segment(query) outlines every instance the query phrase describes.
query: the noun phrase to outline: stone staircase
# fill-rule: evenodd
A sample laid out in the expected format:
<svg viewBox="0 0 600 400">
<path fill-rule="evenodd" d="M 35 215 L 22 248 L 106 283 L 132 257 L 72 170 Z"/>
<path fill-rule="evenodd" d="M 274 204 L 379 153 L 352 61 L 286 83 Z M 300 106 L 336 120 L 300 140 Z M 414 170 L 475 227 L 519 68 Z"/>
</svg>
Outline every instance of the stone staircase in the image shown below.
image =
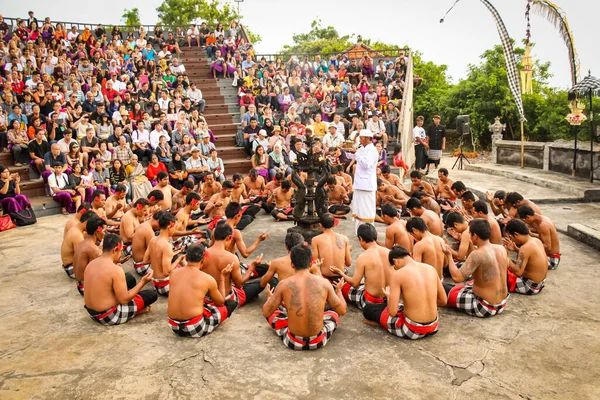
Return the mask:
<svg viewBox="0 0 600 400">
<path fill-rule="evenodd" d="M 206 104 L 204 116 L 216 139 L 216 145 L 219 156 L 223 161 L 225 168 L 225 173 L 229 178 L 235 173 L 247 174 L 251 167 L 251 161 L 246 159 L 244 149 L 235 146 L 235 138 L 241 122 L 237 100 L 237 88 L 232 86 L 232 79 L 213 79 L 210 70 L 210 62 L 204 50 L 195 48 L 194 49 L 184 48 L 181 59 L 191 82 L 195 82 L 203 94 Z"/>
</svg>

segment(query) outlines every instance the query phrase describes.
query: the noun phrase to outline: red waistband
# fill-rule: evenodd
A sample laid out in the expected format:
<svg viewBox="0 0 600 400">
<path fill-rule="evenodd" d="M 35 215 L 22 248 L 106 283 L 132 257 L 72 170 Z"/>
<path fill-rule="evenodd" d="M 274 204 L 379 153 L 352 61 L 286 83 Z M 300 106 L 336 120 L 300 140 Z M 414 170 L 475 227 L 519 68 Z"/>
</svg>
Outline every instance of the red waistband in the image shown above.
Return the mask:
<svg viewBox="0 0 600 400">
<path fill-rule="evenodd" d="M 557 253 L 556 254 L 552 254 L 548 255 L 548 257 L 553 258 L 560 258 L 561 256 L 561 254 Z"/>
<path fill-rule="evenodd" d="M 385 302 L 385 300 L 384 298 L 380 298 L 373 296 L 370 294 L 365 290 L 364 293 L 365 300 L 371 303 L 376 304 L 380 304 Z"/>
<path fill-rule="evenodd" d="M 288 338 L 295 343 L 299 344 L 303 346 L 307 345 L 316 344 L 322 342 L 325 337 L 326 337 L 326 333 L 324 332 L 319 335 L 313 339 L 307 342 L 303 340 L 305 338 L 299 339 L 301 338 L 293 334 L 288 330 L 287 333 Z"/>
<path fill-rule="evenodd" d="M 180 326 L 187 326 L 195 324 L 199 322 L 204 318 L 205 318 L 207 311 L 210 317 L 210 313 L 208 310 L 204 309 L 203 314 L 195 317 L 186 321 L 180 321 L 170 318 L 169 317 L 168 321 L 170 325 L 175 327 Z"/>
<path fill-rule="evenodd" d="M 152 281 L 153 286 L 157 287 L 162 288 L 170 284 L 170 279 L 166 278 L 165 279 L 165 280 L 158 281 L 153 278 Z"/>
<path fill-rule="evenodd" d="M 422 335 L 436 331 L 438 328 L 439 322 L 438 318 L 432 323 L 424 325 L 415 325 L 407 320 L 406 318 L 405 320 L 405 325 L 412 331 L 418 334 L 422 334 Z"/>
<path fill-rule="evenodd" d="M 111 314 L 117 310 L 117 305 L 116 305 L 112 307 L 112 308 L 101 314 L 95 316 L 93 317 L 99 320 L 100 320 L 106 317 Z"/>
</svg>

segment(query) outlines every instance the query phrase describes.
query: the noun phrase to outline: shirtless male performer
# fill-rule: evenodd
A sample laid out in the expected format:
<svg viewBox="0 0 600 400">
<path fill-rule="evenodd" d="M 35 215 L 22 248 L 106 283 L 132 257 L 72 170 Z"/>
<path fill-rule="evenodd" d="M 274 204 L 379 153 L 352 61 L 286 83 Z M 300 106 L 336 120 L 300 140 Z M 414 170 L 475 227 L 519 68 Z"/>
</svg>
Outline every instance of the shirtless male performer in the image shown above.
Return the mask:
<svg viewBox="0 0 600 400">
<path fill-rule="evenodd" d="M 542 213 L 541 209 L 534 203 L 530 200 L 524 199 L 522 195 L 516 192 L 511 192 L 506 195 L 505 203 L 504 204 L 509 207 L 508 213 L 511 218 L 518 218 L 518 210 L 520 207 L 525 205 L 528 206 L 534 210 L 534 212 L 541 215 Z"/>
<path fill-rule="evenodd" d="M 222 187 L 221 183 L 217 182 L 213 173 L 210 172 L 205 175 L 205 180 L 202 186 L 202 190 L 200 191 L 200 195 L 203 203 L 206 203 L 210 200 L 212 196 L 220 192 Z"/>
<path fill-rule="evenodd" d="M 454 203 L 456 201 L 456 197 L 451 188 L 455 181 L 449 178 L 449 171 L 445 168 L 440 168 L 438 171 L 438 179 L 435 188 L 434 187 L 435 196 L 442 201 L 449 201 Z"/>
<path fill-rule="evenodd" d="M 166 211 L 159 211 L 154 213 L 150 219 L 140 224 L 135 231 L 132 241 L 132 251 L 133 265 L 134 269 L 140 276 L 144 276 L 151 267 L 150 262 L 144 262 L 144 256 L 148 247 L 150 240 L 156 236 L 155 232 L 158 233 L 159 229 L 159 219 L 162 214 L 167 213 Z"/>
<path fill-rule="evenodd" d="M 163 195 L 163 199 L 159 203 L 161 210 L 171 210 L 172 206 L 172 196 L 179 191 L 169 184 L 169 174 L 165 171 L 159 171 L 157 175 L 157 181 L 158 183 L 155 189 L 161 191 Z"/>
<path fill-rule="evenodd" d="M 391 249 L 394 246 L 399 245 L 406 249 L 412 253 L 413 249 L 414 239 L 408 232 L 406 229 L 406 221 L 399 219 L 396 208 L 390 204 L 385 204 L 381 206 L 382 217 L 387 226 L 385 234 L 385 243 L 378 243 L 378 245 Z"/>
<path fill-rule="evenodd" d="M 475 219 L 468 224 L 472 243 L 476 248 L 468 257 L 462 267 L 458 269 L 450 257 L 449 262 L 449 268 L 452 279 L 456 282 L 464 282 L 472 278 L 473 284 L 462 284 L 454 286 L 450 284 L 443 284 L 448 296 L 448 306 L 457 308 L 472 316 L 481 317 L 490 317 L 501 313 L 505 308 L 509 295 L 507 288 L 507 279 L 508 257 L 506 249 L 500 245 L 494 245 L 489 242 L 491 231 L 489 223 L 482 219 Z M 451 254 L 449 249 L 446 245 L 445 250 L 446 254 Z"/>
<path fill-rule="evenodd" d="M 64 227 L 63 232 L 63 238 L 64 238 L 69 230 L 74 226 L 80 223 L 80 219 L 83 214 L 87 211 L 88 211 L 92 210 L 92 206 L 90 203 L 86 202 L 80 205 L 76 212 L 67 222 Z"/>
<path fill-rule="evenodd" d="M 257 297 L 264 289 L 258 280 L 248 282 L 252 276 L 255 269 L 262 261 L 262 254 L 255 259 L 252 263 L 248 265 L 247 270 L 242 274 L 238 258 L 227 250 L 232 239 L 233 230 L 231 226 L 221 220 L 216 226 L 213 232 L 214 238 L 214 243 L 207 251 L 203 268 L 203 271 L 207 273 L 216 279 L 224 279 L 226 291 L 226 300 L 233 300 L 240 307 Z M 233 265 L 231 272 L 227 274 L 222 274 L 223 269 L 228 268 Z M 206 299 L 210 302 L 210 297 Z"/>
<path fill-rule="evenodd" d="M 334 232 L 335 222 L 333 215 L 327 213 L 320 216 L 320 223 L 323 230 L 323 233 L 313 238 L 311 243 L 315 259 L 322 260 L 321 267 L 321 273 L 323 277 L 328 279 L 333 284 L 337 283 L 341 277 L 337 274 L 331 271 L 330 266 L 335 267 L 346 273 L 348 268 L 352 263 L 351 253 L 351 248 L 348 237 L 342 234 Z"/>
<path fill-rule="evenodd" d="M 175 215 L 179 210 L 185 206 L 185 201 L 187 194 L 188 194 L 194 191 L 194 183 L 190 180 L 186 180 L 183 184 L 181 189 L 177 193 L 172 196 L 172 206 L 171 210 Z"/>
<path fill-rule="evenodd" d="M 123 184 L 118 184 L 115 189 L 115 193 L 108 197 L 105 202 L 104 207 L 106 214 L 107 218 L 117 222 L 120 221 L 123 215 L 127 210 L 126 196 L 127 192 L 127 188 Z"/>
<path fill-rule="evenodd" d="M 508 251 L 518 251 L 517 261 L 513 262 L 509 258 L 508 275 L 508 291 L 528 295 L 534 295 L 539 293 L 544 287 L 548 269 L 547 259 L 544 247 L 540 240 L 530 236 L 530 232 L 523 220 L 513 219 L 507 223 L 506 230 L 508 238 L 504 240 L 504 246 Z"/>
<path fill-rule="evenodd" d="M 321 278 L 310 273 L 309 269 L 311 265 L 312 252 L 309 246 L 303 244 L 293 247 L 290 254 L 291 263 L 295 272 L 293 276 L 283 280 L 273 290 L 267 285 L 267 300 L 263 307 L 263 313 L 269 324 L 287 347 L 294 350 L 316 350 L 326 345 L 339 323 L 339 316 L 346 314 L 346 303 L 342 295 L 343 279 L 340 279 L 335 288 L 329 283 Z M 326 302 L 334 310 L 324 311 Z"/>
<path fill-rule="evenodd" d="M 413 192 L 417 191 L 421 191 L 435 198 L 434 188 L 427 182 L 422 180 L 422 174 L 418 171 L 412 171 L 410 174 L 411 186 L 409 190 L 402 190 L 406 195 L 411 196 Z"/>
<path fill-rule="evenodd" d="M 387 183 L 392 186 L 394 186 L 403 191 L 404 190 L 404 186 L 399 176 L 391 173 L 391 169 L 389 165 L 385 165 L 381 167 L 381 179 L 382 179 Z"/>
<path fill-rule="evenodd" d="M 376 241 L 377 237 L 377 232 L 374 226 L 369 224 L 364 224 L 359 226 L 357 235 L 361 246 L 365 251 L 357 258 L 354 276 L 349 276 L 340 269 L 334 266 L 330 266 L 330 270 L 337 275 L 341 276 L 346 283 L 343 285 L 342 293 L 345 299 L 357 306 L 359 310 L 363 310 L 367 304 L 380 304 L 385 302 L 384 288 L 389 285 L 392 272 L 388 262 L 389 249 L 377 245 Z"/>
<path fill-rule="evenodd" d="M 264 178 L 257 173 L 259 172 L 255 169 L 251 169 L 248 176 L 243 179 L 243 183 L 246 189 L 249 198 L 251 202 L 255 203 L 259 203 L 265 199 L 264 195 L 266 184 Z"/>
<path fill-rule="evenodd" d="M 120 223 L 116 221 L 109 219 L 107 215 L 105 210 L 106 196 L 102 189 L 98 189 L 93 191 L 92 196 L 92 209 L 96 214 L 99 217 L 105 221 L 108 226 L 115 227 L 119 227 Z"/>
<path fill-rule="evenodd" d="M 152 280 L 152 270 L 148 272 L 137 285 L 134 277 L 130 274 L 124 272 L 121 266 L 114 264 L 121 258 L 122 240 L 118 235 L 107 233 L 103 240 L 102 255 L 89 263 L 85 270 L 84 279 L 86 288 L 84 294 L 85 307 L 92 319 L 97 322 L 104 325 L 116 325 L 124 323 L 136 316 L 150 311 L 151 305 L 158 299 L 155 290 L 142 290 L 145 284 Z"/>
<path fill-rule="evenodd" d="M 157 189 L 154 189 L 148 193 L 147 198 L 149 202 L 150 208 L 150 212 L 152 215 L 157 212 L 162 210 L 161 208 L 161 204 L 164 198 L 163 192 Z"/>
<path fill-rule="evenodd" d="M 79 223 L 70 228 L 65 236 L 61 245 L 61 258 L 63 270 L 71 279 L 75 278 L 73 267 L 73 261 L 75 249 L 80 242 L 84 240 L 84 232 L 88 220 L 97 216 L 95 212 L 90 210 L 83 213 L 79 219 Z"/>
<path fill-rule="evenodd" d="M 376 205 L 376 213 L 375 222 L 383 222 L 381 215 L 381 206 L 386 203 L 391 204 L 397 208 L 397 209 L 401 210 L 405 204 L 406 204 L 407 200 L 400 189 L 394 186 L 388 184 L 380 178 L 377 178 Z"/>
<path fill-rule="evenodd" d="M 272 216 L 278 221 L 294 220 L 294 218 L 291 214 L 293 210 L 291 206 L 291 200 L 294 194 L 294 189 L 290 186 L 292 186 L 291 182 L 286 180 L 287 181 L 282 182 L 281 187 L 274 190 L 271 196 L 267 200 L 267 204 L 275 203 L 275 207 L 271 213 Z"/>
<path fill-rule="evenodd" d="M 472 213 L 475 218 L 485 219 L 489 222 L 491 229 L 490 243 L 495 244 L 502 244 L 502 233 L 501 228 L 497 220 L 493 216 L 489 214 L 488 204 L 482 200 L 478 200 L 473 203 L 473 211 Z"/>
<path fill-rule="evenodd" d="M 458 248 L 455 250 L 451 248 L 452 256 L 458 267 L 462 266 L 468 256 L 474 249 L 469 229 L 469 225 L 461 213 L 454 212 L 449 212 L 447 216 L 446 222 L 448 233 L 451 236 L 458 242 Z"/>
<path fill-rule="evenodd" d="M 526 205 L 518 207 L 518 216 L 531 228 L 535 229 L 538 233 L 531 236 L 537 236 L 543 244 L 547 257 L 548 270 L 553 270 L 558 267 L 561 259 L 559 238 L 558 237 L 558 233 L 554 224 L 549 218 L 538 213 L 531 207 Z"/>
<path fill-rule="evenodd" d="M 205 247 L 201 244 L 193 244 L 187 249 L 185 266 L 171 272 L 170 292 L 168 300 L 168 323 L 175 334 L 184 337 L 201 337 L 209 334 L 228 318 L 229 318 L 236 308 L 236 302 L 229 300 L 225 301 L 226 292 L 224 276 L 230 273 L 233 266 L 231 265 L 221 271 L 222 278 L 217 281 L 210 275 L 203 271 L 205 259 Z M 206 304 L 204 300 L 207 295 L 212 299 L 213 304 Z"/>
<path fill-rule="evenodd" d="M 285 256 L 275 259 L 268 263 L 268 271 L 261 277 L 260 284 L 262 288 L 269 284 L 273 287 L 277 286 L 278 282 L 291 277 L 295 272 L 291 264 L 290 252 L 292 248 L 303 243 L 304 239 L 302 235 L 296 232 L 288 232 L 284 240 L 287 253 Z M 276 273 L 277 278 L 274 277 Z"/>
<path fill-rule="evenodd" d="M 350 200 L 347 192 L 342 185 L 338 185 L 337 181 L 335 176 L 331 176 L 327 179 L 327 183 L 329 191 L 329 208 L 328 210 L 330 213 L 340 217 L 344 216 L 350 212 L 350 205 L 349 207 Z"/>
<path fill-rule="evenodd" d="M 425 263 L 434 267 L 438 274 L 440 281 L 443 277 L 443 270 L 445 258 L 443 248 L 443 239 L 437 236 L 432 235 L 428 230 L 425 220 L 419 217 L 413 217 L 407 221 L 406 228 L 408 232 L 415 240 L 415 244 L 413 248 L 413 257 L 415 261 Z"/>
<path fill-rule="evenodd" d="M 213 195 L 210 199 L 204 210 L 205 214 L 214 220 L 217 219 L 221 219 L 225 214 L 225 209 L 231 200 L 231 195 L 233 188 L 233 183 L 229 180 L 223 181 L 222 187 L 220 192 Z"/>
<path fill-rule="evenodd" d="M 102 249 L 95 244 L 101 242 L 104 236 L 104 226 L 106 225 L 105 221 L 96 216 L 87 221 L 85 229 L 86 232 L 85 239 L 78 244 L 75 248 L 73 262 L 73 266 L 77 289 L 82 296 L 84 295 L 84 273 L 87 266 L 92 260 L 98 258 L 102 253 Z"/>
<path fill-rule="evenodd" d="M 413 339 L 420 339 L 437 333 L 439 324 L 437 307 L 446 305 L 447 297 L 444 288 L 437 275 L 430 265 L 414 261 L 407 250 L 400 246 L 394 246 L 390 252 L 388 261 L 396 271 L 392 273 L 389 287 L 386 291 L 387 304 L 368 304 L 363 311 L 363 316 L 368 320 L 379 324 L 391 334 L 402 338 Z"/>
<path fill-rule="evenodd" d="M 336 174 L 336 177 L 341 178 L 344 180 L 345 184 L 342 184 L 347 191 L 350 198 L 352 198 L 352 195 L 354 191 L 353 186 L 353 182 L 352 177 L 348 174 L 344 172 L 344 168 L 343 165 L 338 165 L 334 170 Z"/>
<path fill-rule="evenodd" d="M 238 229 L 242 230 L 254 220 L 256 216 L 261 210 L 261 206 L 254 204 L 249 200 L 245 185 L 243 183 L 243 179 L 241 174 L 235 173 L 232 180 L 234 187 L 231 196 L 231 201 L 236 202 L 243 206 L 243 216 L 238 225 Z M 283 173 L 277 173 L 275 180 L 268 183 L 265 189 L 268 193 L 276 187 L 279 187 L 283 177 Z"/>
<path fill-rule="evenodd" d="M 143 222 L 147 215 L 149 207 L 148 199 L 142 198 L 137 199 L 132 208 L 122 215 L 121 220 L 121 227 L 119 232 L 124 244 L 124 248 L 123 253 L 127 256 L 132 256 L 132 244 L 136 229 L 137 229 L 141 221 Z"/>
<path fill-rule="evenodd" d="M 432 234 L 437 236 L 442 237 L 444 231 L 442 222 L 438 214 L 428 209 L 423 208 L 422 204 L 418 198 L 412 197 L 407 201 L 406 206 L 407 211 L 410 213 L 411 217 L 418 217 L 422 218 L 427 223 L 428 229 Z"/>
<path fill-rule="evenodd" d="M 173 251 L 183 251 L 188 246 L 201 240 L 204 235 L 203 231 L 197 226 L 208 222 L 210 221 L 203 218 L 192 220 L 191 215 L 194 212 L 198 211 L 200 207 L 200 195 L 195 192 L 191 192 L 186 197 L 186 205 L 178 211 L 175 217 L 176 219 L 175 231 L 173 236 L 178 238 L 172 241 Z"/>
<path fill-rule="evenodd" d="M 169 275 L 172 270 L 177 267 L 185 255 L 181 255 L 172 262 L 174 254 L 171 242 L 171 238 L 175 232 L 176 219 L 173 215 L 167 212 L 162 214 L 159 218 L 159 225 L 160 231 L 159 235 L 152 238 L 149 243 L 143 259 L 144 264 L 150 263 L 154 272 L 152 279 L 152 283 L 157 293 L 164 296 L 168 296 L 169 290 Z"/>
<path fill-rule="evenodd" d="M 438 216 L 442 213 L 441 207 L 437 201 L 433 198 L 422 191 L 416 191 L 412 193 L 412 197 L 419 199 L 421 204 L 424 208 L 433 212 Z"/>
<path fill-rule="evenodd" d="M 229 246 L 227 248 L 228 251 L 235 255 L 237 250 L 242 258 L 248 258 L 256 249 L 260 243 L 268 238 L 269 234 L 264 232 L 260 234 L 251 246 L 246 246 L 242 233 L 237 227 L 238 222 L 246 217 L 243 213 L 243 208 L 238 202 L 230 202 L 225 209 L 225 216 L 226 218 L 225 223 L 231 226 L 233 231 L 232 235 L 232 239 Z M 214 235 L 210 244 L 214 243 Z"/>
</svg>

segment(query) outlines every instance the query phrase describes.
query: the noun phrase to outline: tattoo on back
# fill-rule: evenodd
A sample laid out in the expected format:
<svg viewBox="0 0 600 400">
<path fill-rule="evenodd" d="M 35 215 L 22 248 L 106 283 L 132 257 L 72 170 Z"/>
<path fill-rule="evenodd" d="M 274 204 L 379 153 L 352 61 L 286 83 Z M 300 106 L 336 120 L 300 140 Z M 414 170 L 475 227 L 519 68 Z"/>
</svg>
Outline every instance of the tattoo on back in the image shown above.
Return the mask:
<svg viewBox="0 0 600 400">
<path fill-rule="evenodd" d="M 335 243 L 337 248 L 339 249 L 343 249 L 345 246 L 344 240 L 342 238 L 339 234 L 336 234 L 336 238 Z"/>
<path fill-rule="evenodd" d="M 296 315 L 297 317 L 301 317 L 303 316 L 302 309 L 302 305 L 300 297 L 300 291 L 298 287 L 295 282 L 289 282 L 288 287 L 292 293 L 290 303 L 290 308 L 292 308 L 296 309 Z"/>
</svg>

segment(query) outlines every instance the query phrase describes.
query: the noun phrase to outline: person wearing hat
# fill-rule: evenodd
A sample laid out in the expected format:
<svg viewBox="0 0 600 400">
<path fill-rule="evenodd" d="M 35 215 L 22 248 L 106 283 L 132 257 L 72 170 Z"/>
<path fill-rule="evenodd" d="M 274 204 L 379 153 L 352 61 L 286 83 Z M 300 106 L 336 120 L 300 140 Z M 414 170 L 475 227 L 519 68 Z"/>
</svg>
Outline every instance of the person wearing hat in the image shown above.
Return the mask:
<svg viewBox="0 0 600 400">
<path fill-rule="evenodd" d="M 345 143 L 345 139 L 343 135 L 337 131 L 336 123 L 331 122 L 328 126 L 328 132 L 324 136 L 322 140 L 326 150 L 330 148 L 340 147 Z"/>
<path fill-rule="evenodd" d="M 273 149 L 274 144 L 278 142 L 278 141 L 282 143 L 282 145 L 285 141 L 285 137 L 281 136 L 281 128 L 279 125 L 275 125 L 273 129 L 273 134 L 269 139 L 269 149 Z"/>
<path fill-rule="evenodd" d="M 373 133 L 367 129 L 362 129 L 359 134 L 360 146 L 355 154 L 356 168 L 354 179 L 354 195 L 352 201 L 352 214 L 355 221 L 355 227 L 357 232 L 359 226 L 366 223 L 373 224 L 375 220 L 376 210 L 376 201 L 377 177 L 376 173 L 379 156 L 378 152 L 372 142 Z"/>
<path fill-rule="evenodd" d="M 252 153 L 256 153 L 256 149 L 259 145 L 262 146 L 265 150 L 265 152 L 268 148 L 269 146 L 269 140 L 267 139 L 267 135 L 266 130 L 262 129 L 261 128 L 258 132 L 257 138 L 252 142 Z"/>
<path fill-rule="evenodd" d="M 434 123 L 427 128 L 426 135 L 426 141 L 428 149 L 428 157 L 426 175 L 429 171 L 430 165 L 434 164 L 436 170 L 438 167 L 441 159 L 442 151 L 445 150 L 446 138 L 446 131 L 444 126 L 440 125 L 440 116 L 435 114 L 433 119 Z"/>
<path fill-rule="evenodd" d="M 209 132 L 204 132 L 202 136 L 202 140 L 201 141 L 198 145 L 201 153 L 200 157 L 204 159 L 205 161 L 209 159 L 211 150 L 216 149 L 216 146 L 210 140 L 210 136 Z"/>
<path fill-rule="evenodd" d="M 190 177 L 197 183 L 203 181 L 206 174 L 208 170 L 208 166 L 204 160 L 200 155 L 200 149 L 196 146 L 191 149 L 192 153 L 192 157 L 188 158 L 185 164 L 188 175 Z"/>
</svg>

